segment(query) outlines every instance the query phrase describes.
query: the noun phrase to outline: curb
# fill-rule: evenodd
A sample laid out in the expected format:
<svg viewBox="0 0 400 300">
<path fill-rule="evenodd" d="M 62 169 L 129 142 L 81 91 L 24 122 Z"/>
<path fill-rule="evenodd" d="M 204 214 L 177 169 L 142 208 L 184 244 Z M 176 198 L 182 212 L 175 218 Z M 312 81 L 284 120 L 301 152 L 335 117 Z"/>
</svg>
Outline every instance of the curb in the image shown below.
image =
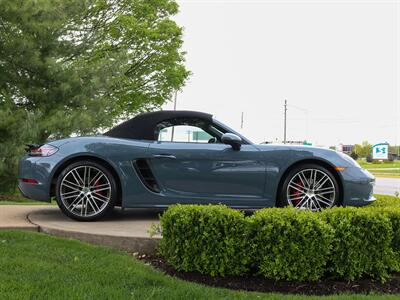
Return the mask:
<svg viewBox="0 0 400 300">
<path fill-rule="evenodd" d="M 162 238 L 156 237 L 152 238 L 140 237 L 131 237 L 117 236 L 94 234 L 87 233 L 74 231 L 69 231 L 47 227 L 34 223 L 30 218 L 30 212 L 27 216 L 28 221 L 33 225 L 37 226 L 37 231 L 40 232 L 55 236 L 74 239 L 93 244 L 111 247 L 130 252 L 135 253 L 155 254 L 159 243 Z"/>
</svg>

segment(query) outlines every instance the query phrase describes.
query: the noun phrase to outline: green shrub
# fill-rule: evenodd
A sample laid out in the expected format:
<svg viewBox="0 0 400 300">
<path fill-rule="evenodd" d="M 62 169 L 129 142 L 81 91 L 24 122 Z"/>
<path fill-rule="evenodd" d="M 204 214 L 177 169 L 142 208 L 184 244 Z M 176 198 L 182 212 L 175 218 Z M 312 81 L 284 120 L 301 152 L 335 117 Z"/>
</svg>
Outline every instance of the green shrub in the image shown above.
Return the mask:
<svg viewBox="0 0 400 300">
<path fill-rule="evenodd" d="M 334 229 L 334 237 L 332 245 L 332 249 L 327 270 L 334 278 L 345 278 L 351 280 L 359 278 L 366 275 L 383 280 L 389 276 L 389 272 L 392 268 L 391 266 L 395 263 L 392 245 L 393 232 L 390 220 L 387 216 L 378 212 L 371 210 L 366 210 L 349 207 L 345 208 L 339 207 L 338 208 L 328 209 L 320 213 L 322 218 Z"/>
<path fill-rule="evenodd" d="M 368 206 L 363 207 L 363 209 L 377 208 L 378 207 L 383 208 L 396 207 L 400 207 L 400 198 L 398 197 L 391 196 L 387 195 L 376 195 L 377 199 L 375 202 Z"/>
<path fill-rule="evenodd" d="M 274 208 L 272 209 L 265 209 L 258 211 L 251 217 L 252 231 L 251 240 L 254 248 L 253 255 L 253 261 L 259 268 L 259 273 L 268 278 L 274 279 L 297 280 L 317 280 L 321 278 L 324 273 L 333 238 L 333 232 L 332 228 L 320 219 L 318 215 L 308 211 L 300 211 L 293 208 L 286 208 L 284 209 Z"/>
<path fill-rule="evenodd" d="M 390 221 L 393 232 L 392 244 L 392 248 L 394 253 L 394 262 L 391 266 L 391 270 L 394 271 L 400 272 L 400 206 L 396 206 L 390 207 L 391 206 L 373 207 L 372 206 L 368 208 L 365 208 L 388 217 Z"/>
<path fill-rule="evenodd" d="M 212 206 L 186 205 L 173 205 L 161 217 L 161 223 L 163 239 L 160 244 L 160 252 L 167 261 L 171 265 L 178 270 L 189 271 L 196 271 L 209 274 L 213 276 L 230 274 L 237 275 L 245 273 L 249 264 L 249 256 L 247 234 L 248 226 L 243 213 L 226 207 L 221 205 Z"/>
<path fill-rule="evenodd" d="M 229 275 L 260 274 L 270 279 L 299 280 L 317 280 L 325 276 L 341 279 L 353 280 L 367 275 L 382 280 L 386 279 L 391 271 L 400 271 L 400 199 L 390 196 L 378 196 L 378 201 L 372 205 L 362 208 L 343 207 L 328 209 L 318 213 L 297 210 L 292 208 L 269 208 L 258 211 L 246 218 L 243 213 L 220 205 L 173 205 L 161 216 L 161 227 L 163 238 L 160 244 L 160 252 L 167 262 L 177 270 L 196 271 L 214 276 L 221 275 Z"/>
</svg>

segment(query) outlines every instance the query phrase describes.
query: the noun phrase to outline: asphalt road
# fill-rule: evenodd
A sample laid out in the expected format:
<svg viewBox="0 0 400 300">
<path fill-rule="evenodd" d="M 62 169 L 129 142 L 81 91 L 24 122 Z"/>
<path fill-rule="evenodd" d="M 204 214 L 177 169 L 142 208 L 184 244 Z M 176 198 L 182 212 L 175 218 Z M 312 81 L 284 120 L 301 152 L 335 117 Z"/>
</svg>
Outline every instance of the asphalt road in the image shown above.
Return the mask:
<svg viewBox="0 0 400 300">
<path fill-rule="evenodd" d="M 394 195 L 396 191 L 400 193 L 400 178 L 386 178 L 376 177 L 376 183 L 374 188 L 374 192 L 375 194 L 379 194 Z"/>
</svg>

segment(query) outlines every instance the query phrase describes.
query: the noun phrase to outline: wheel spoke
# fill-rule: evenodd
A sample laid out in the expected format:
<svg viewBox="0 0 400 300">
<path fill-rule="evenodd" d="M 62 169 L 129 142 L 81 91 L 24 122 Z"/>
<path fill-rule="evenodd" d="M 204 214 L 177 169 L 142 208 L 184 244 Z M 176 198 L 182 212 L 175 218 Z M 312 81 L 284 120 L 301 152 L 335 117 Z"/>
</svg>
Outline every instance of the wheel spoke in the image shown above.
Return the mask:
<svg viewBox="0 0 400 300">
<path fill-rule="evenodd" d="M 61 194 L 62 197 L 72 194 L 78 193 L 82 192 L 79 190 L 74 190 L 64 193 Z"/>
<path fill-rule="evenodd" d="M 314 180 L 314 171 L 316 171 L 312 169 L 310 172 L 310 175 L 308 181 L 309 185 L 307 186 L 311 187 L 314 183 L 315 184 L 313 180 Z"/>
<path fill-rule="evenodd" d="M 308 188 L 309 186 L 310 188 L 309 183 L 306 177 L 303 172 L 304 171 L 302 171 L 298 173 L 300 178 L 301 179 L 302 179 L 303 184 L 306 188 L 306 185 Z"/>
<path fill-rule="evenodd" d="M 81 201 L 83 198 L 81 193 L 80 195 L 78 195 L 76 199 L 72 202 L 68 208 L 69 210 L 72 205 L 74 207 L 70 210 L 74 210 L 76 207 Z"/>
<path fill-rule="evenodd" d="M 63 181 L 67 183 L 70 185 L 75 187 L 76 188 L 81 189 L 82 187 L 82 186 L 66 179 Z"/>
<path fill-rule="evenodd" d="M 92 193 L 92 197 L 99 201 L 104 202 L 106 202 L 105 198 L 106 200 L 107 198 L 101 195 L 96 193 Z M 101 198 L 99 197 L 100 195 L 101 197 Z M 105 199 L 102 199 L 103 198 Z"/>
<path fill-rule="evenodd" d="M 303 197 L 302 197 L 301 201 L 294 207 L 299 208 L 303 207 L 304 203 L 307 202 L 307 197 L 305 196 Z"/>
<path fill-rule="evenodd" d="M 79 194 L 70 195 L 66 197 L 63 196 L 63 198 L 64 200 L 72 198 L 79 196 L 80 192 Z"/>
<path fill-rule="evenodd" d="M 289 186 L 291 188 L 296 190 L 301 193 L 304 193 L 304 190 L 302 189 L 300 189 L 296 187 L 293 185 L 292 186 L 292 182 Z"/>
<path fill-rule="evenodd" d="M 99 209 L 98 207 L 97 210 L 95 209 L 89 196 L 87 199 L 89 204 L 91 207 L 93 212 L 100 210 Z"/>
<path fill-rule="evenodd" d="M 84 186 L 84 182 L 81 177 L 78 171 L 76 170 L 78 169 L 75 169 L 71 171 L 71 173 L 77 183 L 79 183 L 79 184 Z"/>
<path fill-rule="evenodd" d="M 315 189 L 315 192 L 318 192 L 331 191 L 331 192 L 334 191 L 334 187 L 332 186 L 327 187 L 323 188 Z"/>
<path fill-rule="evenodd" d="M 293 186 L 294 186 L 302 190 L 306 189 L 304 187 L 304 186 L 301 185 L 295 182 L 291 182 L 290 185 Z"/>
<path fill-rule="evenodd" d="M 87 168 L 85 165 L 84 170 L 83 180 L 84 186 L 86 186 L 87 176 Z"/>
<path fill-rule="evenodd" d="M 331 193 L 335 190 L 329 190 L 331 191 L 320 192 L 316 193 L 317 196 L 329 194 L 333 194 Z"/>
<path fill-rule="evenodd" d="M 92 201 L 93 199 L 93 204 L 95 205 L 97 210 L 101 210 L 100 209 L 97 203 L 96 204 L 96 199 L 92 196 L 94 195 L 91 195 Z"/>
<path fill-rule="evenodd" d="M 66 187 L 74 191 L 76 191 L 80 192 L 81 190 L 81 188 L 77 188 L 73 186 L 71 186 L 68 184 L 64 183 L 64 187 Z"/>
<path fill-rule="evenodd" d="M 93 186 L 88 186 L 93 189 L 93 188 L 97 189 L 105 187 L 107 187 L 110 185 L 107 183 L 102 184 Z"/>
<path fill-rule="evenodd" d="M 112 189 L 111 188 L 110 186 L 102 188 L 98 189 L 95 189 L 91 192 L 96 193 L 97 193 L 101 191 L 108 190 Z"/>
<path fill-rule="evenodd" d="M 325 197 L 321 195 L 316 195 L 317 199 L 321 202 L 327 205 L 331 205 L 332 204 L 332 200 Z"/>
<path fill-rule="evenodd" d="M 320 189 L 329 179 L 329 177 L 325 175 L 324 175 L 318 182 L 315 186 L 316 189 Z M 321 182 L 322 180 L 322 184 Z"/>
</svg>

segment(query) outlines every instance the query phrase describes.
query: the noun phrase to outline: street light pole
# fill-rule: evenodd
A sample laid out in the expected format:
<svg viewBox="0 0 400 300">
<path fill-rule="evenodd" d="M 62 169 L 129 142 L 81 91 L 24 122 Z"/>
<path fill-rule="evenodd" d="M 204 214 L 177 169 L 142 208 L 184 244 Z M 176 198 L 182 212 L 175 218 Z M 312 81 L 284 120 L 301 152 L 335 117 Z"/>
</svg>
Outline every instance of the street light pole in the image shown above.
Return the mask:
<svg viewBox="0 0 400 300">
<path fill-rule="evenodd" d="M 285 98 L 284 111 L 284 144 L 286 144 L 286 139 L 287 123 L 287 101 Z"/>
</svg>

